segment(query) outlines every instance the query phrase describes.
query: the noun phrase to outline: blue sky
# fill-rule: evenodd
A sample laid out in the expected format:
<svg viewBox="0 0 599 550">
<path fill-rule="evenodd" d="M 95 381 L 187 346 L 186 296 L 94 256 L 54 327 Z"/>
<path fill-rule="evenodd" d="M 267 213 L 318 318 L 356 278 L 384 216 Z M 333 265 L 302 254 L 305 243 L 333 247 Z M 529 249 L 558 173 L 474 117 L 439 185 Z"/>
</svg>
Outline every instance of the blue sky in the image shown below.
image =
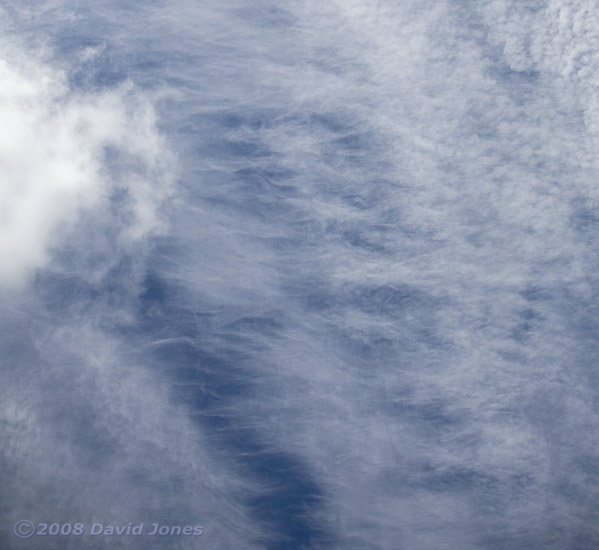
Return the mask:
<svg viewBox="0 0 599 550">
<path fill-rule="evenodd" d="M 585 550 L 599 546 L 598 283 L 599 9 L 589 0 L 390 1 L 386 0 L 107 2 L 41 0 L 0 5 L 0 546 L 7 549 L 144 548 L 410 550 Z M 13 525 L 22 519 L 40 524 L 202 525 L 202 536 L 16 536 Z"/>
</svg>

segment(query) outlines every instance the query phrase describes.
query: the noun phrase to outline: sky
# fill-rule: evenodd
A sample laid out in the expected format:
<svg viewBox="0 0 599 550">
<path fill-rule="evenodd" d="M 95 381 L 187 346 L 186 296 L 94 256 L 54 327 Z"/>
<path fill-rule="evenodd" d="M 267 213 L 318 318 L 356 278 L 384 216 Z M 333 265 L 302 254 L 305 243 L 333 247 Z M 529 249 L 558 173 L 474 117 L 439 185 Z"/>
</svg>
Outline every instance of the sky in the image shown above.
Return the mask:
<svg viewBox="0 0 599 550">
<path fill-rule="evenodd" d="M 0 0 L 0 548 L 8 550 L 118 549 L 375 550 L 585 550 L 599 547 L 599 60 L 599 5 L 593 0 L 295 0 L 178 0 L 172 1 Z"/>
</svg>

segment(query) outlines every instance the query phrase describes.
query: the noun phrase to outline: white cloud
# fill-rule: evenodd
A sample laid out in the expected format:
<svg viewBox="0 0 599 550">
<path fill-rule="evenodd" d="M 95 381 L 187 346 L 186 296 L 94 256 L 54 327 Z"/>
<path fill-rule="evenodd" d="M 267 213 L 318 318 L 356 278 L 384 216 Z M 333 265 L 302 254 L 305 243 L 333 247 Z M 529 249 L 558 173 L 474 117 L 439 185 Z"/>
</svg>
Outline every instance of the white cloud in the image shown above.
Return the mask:
<svg viewBox="0 0 599 550">
<path fill-rule="evenodd" d="M 109 221 L 120 225 L 116 229 L 126 243 L 165 229 L 158 215 L 158 207 L 172 191 L 173 165 L 170 154 L 157 130 L 151 104 L 129 83 L 114 89 L 96 92 L 70 91 L 66 74 L 53 68 L 38 56 L 5 43 L 0 51 L 0 116 L 2 123 L 0 130 L 0 285 L 14 287 L 26 282 L 34 270 L 47 265 L 53 247 L 59 246 L 66 234 L 92 212 L 108 211 L 116 193 L 125 194 L 116 217 Z M 118 172 L 106 170 L 108 151 L 119 158 Z"/>
</svg>

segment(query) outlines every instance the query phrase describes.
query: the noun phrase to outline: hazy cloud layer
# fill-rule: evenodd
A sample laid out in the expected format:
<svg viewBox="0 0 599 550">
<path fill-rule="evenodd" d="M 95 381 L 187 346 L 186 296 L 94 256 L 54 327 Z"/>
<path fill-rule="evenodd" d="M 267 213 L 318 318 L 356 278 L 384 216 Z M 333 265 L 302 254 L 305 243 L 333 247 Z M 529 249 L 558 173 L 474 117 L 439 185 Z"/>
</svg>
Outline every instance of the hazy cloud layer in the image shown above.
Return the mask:
<svg viewBox="0 0 599 550">
<path fill-rule="evenodd" d="M 0 253 L 3 453 L 2 536 L 7 548 L 81 548 L 79 539 L 18 540 L 11 531 L 15 520 L 198 523 L 206 529 L 200 541 L 205 548 L 539 549 L 592 548 L 599 543 L 598 502 L 596 245 L 599 234 L 597 207 L 597 8 L 593 2 L 399 2 L 352 0 L 324 3 L 305 0 L 290 5 L 271 1 L 104 4 L 41 2 L 27 10 L 5 6 L 0 95 L 1 224 Z M 113 546 L 195 548 L 198 540 L 114 538 Z M 87 537 L 84 547 L 103 547 L 106 541 Z"/>
</svg>

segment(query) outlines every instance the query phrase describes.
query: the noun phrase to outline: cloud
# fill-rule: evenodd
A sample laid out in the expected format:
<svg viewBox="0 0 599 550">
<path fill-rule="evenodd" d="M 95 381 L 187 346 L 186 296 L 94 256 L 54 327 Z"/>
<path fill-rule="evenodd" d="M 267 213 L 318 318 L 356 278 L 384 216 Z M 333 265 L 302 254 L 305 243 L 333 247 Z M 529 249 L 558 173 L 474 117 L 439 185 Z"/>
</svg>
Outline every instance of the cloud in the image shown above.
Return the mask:
<svg viewBox="0 0 599 550">
<path fill-rule="evenodd" d="M 184 248 L 172 254 L 163 278 L 186 289 L 181 304 L 210 314 L 210 349 L 237 350 L 252 393 L 226 402 L 232 425 L 251 426 L 274 452 L 299 456 L 321 492 L 321 506 L 311 508 L 312 524 L 327 527 L 315 540 L 335 540 L 340 548 L 480 548 L 566 545 L 577 535 L 590 542 L 598 536 L 583 512 L 586 492 L 579 459 L 596 451 L 570 452 L 593 417 L 592 394 L 579 391 L 591 374 L 591 360 L 579 356 L 584 333 L 572 328 L 576 307 L 592 295 L 589 241 L 581 235 L 573 203 L 592 208 L 595 165 L 589 145 L 593 130 L 576 113 L 585 100 L 585 82 L 564 84 L 554 66 L 531 64 L 517 47 L 502 56 L 495 42 L 507 39 L 500 20 L 472 6 L 348 2 L 326 5 L 304 2 L 280 12 L 212 12 L 217 22 L 212 42 L 189 30 L 186 49 L 207 52 L 202 74 L 186 73 L 189 88 L 200 91 L 207 74 L 211 85 L 201 98 L 227 98 L 184 105 L 180 116 L 218 137 L 218 147 L 189 130 L 202 158 L 202 186 L 188 179 L 195 204 L 175 225 Z M 527 9 L 512 6 L 523 40 Z M 190 6 L 184 19 L 200 20 Z M 537 26 L 550 28 L 552 21 L 540 18 Z M 571 500 L 557 488 L 567 486 Z"/>
<path fill-rule="evenodd" d="M 6 43 L 2 47 L 0 114 L 3 120 L 0 141 L 2 235 L 0 243 L 0 283 L 4 286 L 18 286 L 30 279 L 35 270 L 48 265 L 53 248 L 59 247 L 66 234 L 93 211 L 108 211 L 119 200 L 118 211 L 111 222 L 119 225 L 115 229 L 123 242 L 130 242 L 163 230 L 165 226 L 158 213 L 159 206 L 172 192 L 173 164 L 163 139 L 156 130 L 155 117 L 150 103 L 128 82 L 115 89 L 87 93 L 69 89 L 66 75 L 29 52 L 24 52 Z M 107 171 L 107 165 L 117 164 L 119 173 Z"/>
<path fill-rule="evenodd" d="M 86 47 L 60 70 L 52 50 L 31 51 L 6 36 L 2 37 L 0 111 L 0 200 L 2 215 L 0 236 L 0 287 L 3 295 L 0 384 L 3 388 L 0 411 L 3 438 L 1 495 L 6 525 L 28 518 L 36 524 L 55 521 L 86 524 L 87 534 L 93 521 L 121 525 L 144 522 L 148 532 L 153 522 L 202 525 L 210 538 L 206 547 L 252 547 L 260 532 L 239 503 L 258 490 L 253 480 L 237 480 L 230 474 L 231 460 L 210 445 L 180 405 L 173 402 L 164 378 L 148 365 L 168 369 L 168 363 L 159 365 L 146 353 L 151 343 L 137 325 L 139 296 L 143 293 L 148 251 L 169 228 L 165 208 L 176 203 L 176 159 L 158 128 L 153 96 L 127 80 L 111 86 L 78 85 L 73 76 L 95 68 L 78 65 L 102 62 L 100 49 L 93 58 Z M 66 548 L 80 544 L 80 539 L 33 539 L 29 542 L 48 548 Z M 1 547 L 10 549 L 20 540 L 5 526 L 0 533 Z M 172 538 L 172 548 L 196 547 L 198 538 Z M 164 539 L 143 539 L 144 548 L 163 547 Z M 105 546 L 105 539 L 86 538 L 86 548 Z M 128 547 L 131 539 L 120 538 L 114 544 Z"/>
<path fill-rule="evenodd" d="M 41 268 L 32 286 L 5 306 L 2 348 L 8 374 L 28 375 L 5 392 L 9 465 L 33 455 L 38 462 L 18 465 L 15 487 L 43 487 L 66 460 L 78 475 L 59 492 L 65 516 L 97 507 L 103 513 L 189 517 L 199 513 L 210 527 L 202 541 L 208 547 L 477 549 L 590 547 L 597 544 L 596 406 L 596 183 L 597 169 L 594 118 L 594 32 L 588 3 L 440 2 L 304 1 L 283 8 L 274 2 L 178 3 L 176 8 L 148 2 L 134 15 L 119 3 L 86 7 L 66 17 L 60 5 L 15 25 L 23 35 L 38 32 L 48 39 L 68 73 L 43 68 L 64 90 L 37 94 L 40 135 L 79 132 L 72 140 L 72 182 L 88 169 L 86 194 L 55 187 L 66 198 L 38 207 L 51 231 L 36 230 L 21 269 Z M 155 240 L 143 240 L 161 229 L 159 207 L 172 165 L 165 149 L 177 150 L 176 201 L 164 206 L 170 229 Z M 129 498 L 120 503 L 106 479 L 126 488 Z M 68 39 L 73 16 L 81 37 L 77 47 Z M 47 139 L 40 150 L 47 156 L 64 142 Z M 23 496 L 10 513 L 37 509 Z M 88 477 L 101 489 L 81 491 Z M 31 486 L 24 480 L 43 462 Z M 151 109 L 142 97 L 156 98 Z"/>
</svg>

